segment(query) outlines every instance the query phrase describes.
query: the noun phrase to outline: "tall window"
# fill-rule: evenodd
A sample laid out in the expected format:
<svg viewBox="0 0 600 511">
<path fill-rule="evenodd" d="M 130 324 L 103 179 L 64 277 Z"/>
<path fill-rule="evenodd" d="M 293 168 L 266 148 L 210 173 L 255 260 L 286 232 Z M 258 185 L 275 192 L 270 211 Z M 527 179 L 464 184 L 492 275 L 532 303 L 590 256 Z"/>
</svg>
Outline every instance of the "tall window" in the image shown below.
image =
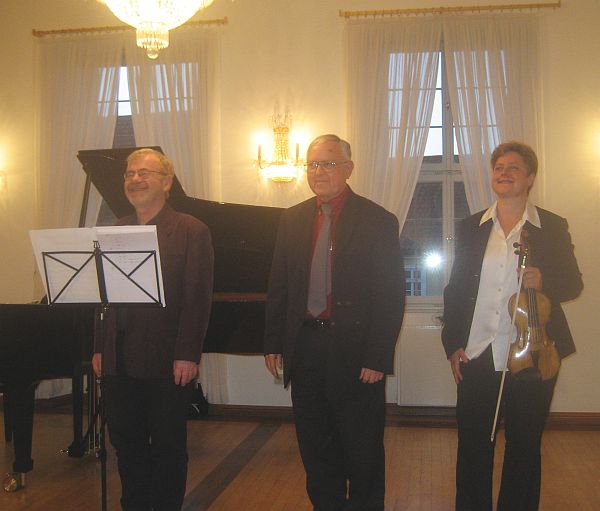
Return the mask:
<svg viewBox="0 0 600 511">
<path fill-rule="evenodd" d="M 117 118 L 112 148 L 135 147 L 136 145 L 132 119 L 130 97 L 128 83 L 128 70 L 126 66 L 121 66 L 119 72 L 118 102 L 117 109 Z M 100 209 L 96 225 L 100 226 L 111 225 L 115 225 L 116 217 L 103 199 Z"/>
<path fill-rule="evenodd" d="M 113 144 L 113 148 L 128 147 L 135 147 L 135 137 L 133 127 L 131 105 L 128 81 L 128 68 L 125 66 L 121 66 L 119 72 L 118 102 L 117 119 Z"/>
<path fill-rule="evenodd" d="M 406 295 L 414 297 L 433 297 L 440 296 L 449 277 L 453 256 L 455 227 L 459 220 L 466 217 L 469 213 L 459 165 L 452 118 L 450 110 L 443 58 L 441 54 L 439 61 L 434 107 L 426 147 L 419 178 L 403 228 L 401 237 L 406 275 Z M 402 92 L 390 87 L 390 106 L 394 105 L 393 96 Z M 391 130 L 399 128 L 390 122 Z M 390 74 L 395 69 L 390 61 Z M 393 110 L 390 114 L 391 121 L 395 118 Z M 390 77 L 390 84 L 398 82 Z"/>
</svg>

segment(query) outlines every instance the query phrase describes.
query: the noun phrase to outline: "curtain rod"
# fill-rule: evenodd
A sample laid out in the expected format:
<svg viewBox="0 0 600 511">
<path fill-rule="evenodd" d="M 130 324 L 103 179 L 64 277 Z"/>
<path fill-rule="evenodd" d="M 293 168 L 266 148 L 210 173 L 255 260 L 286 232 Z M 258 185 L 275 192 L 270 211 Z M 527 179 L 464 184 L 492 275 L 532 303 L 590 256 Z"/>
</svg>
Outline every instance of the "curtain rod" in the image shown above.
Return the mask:
<svg viewBox="0 0 600 511">
<path fill-rule="evenodd" d="M 557 9 L 561 7 L 561 0 L 557 2 L 551 3 L 541 3 L 493 5 L 458 6 L 450 7 L 426 8 L 416 8 L 381 10 L 351 11 L 339 11 L 340 17 L 348 18 L 373 16 L 374 17 L 413 15 L 442 14 L 447 13 L 469 13 L 487 11 L 504 11 L 529 10 L 549 8 Z"/>
<path fill-rule="evenodd" d="M 60 35 L 76 35 L 94 33 L 119 32 L 129 30 L 133 30 L 136 28 L 129 26 L 107 26 L 103 27 L 77 28 L 71 29 L 49 30 L 46 31 L 33 29 L 32 32 L 33 36 L 43 38 L 41 37 Z M 204 25 L 224 25 L 228 23 L 227 17 L 209 20 L 190 21 L 184 24 L 185 26 Z"/>
</svg>

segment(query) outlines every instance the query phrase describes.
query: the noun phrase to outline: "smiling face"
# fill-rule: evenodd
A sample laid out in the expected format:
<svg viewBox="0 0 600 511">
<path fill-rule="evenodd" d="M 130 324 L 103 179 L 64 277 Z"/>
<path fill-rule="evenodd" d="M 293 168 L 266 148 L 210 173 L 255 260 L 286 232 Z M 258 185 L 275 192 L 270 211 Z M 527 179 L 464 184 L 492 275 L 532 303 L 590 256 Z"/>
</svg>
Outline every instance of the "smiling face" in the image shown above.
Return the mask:
<svg viewBox="0 0 600 511">
<path fill-rule="evenodd" d="M 158 159 L 153 154 L 144 154 L 130 160 L 127 166 L 127 171 L 138 171 L 145 170 L 150 171 L 143 180 L 137 172 L 130 178 L 125 180 L 124 185 L 124 191 L 130 203 L 135 207 L 136 211 L 142 211 L 158 213 L 164 205 L 173 181 L 173 176 L 167 175 L 165 170 Z"/>
<path fill-rule="evenodd" d="M 332 141 L 325 141 L 310 148 L 307 155 L 307 161 L 327 162 L 332 161 L 338 163 L 333 169 L 326 171 L 321 165 L 316 169 L 309 169 L 307 175 L 308 183 L 311 189 L 322 201 L 327 202 L 339 195 L 344 189 L 353 169 L 353 162 L 346 158 L 339 143 Z"/>
<path fill-rule="evenodd" d="M 529 191 L 533 184 L 535 179 L 535 175 L 531 173 L 522 156 L 515 152 L 508 152 L 498 158 L 492 170 L 492 187 L 494 192 L 500 199 L 511 198 L 527 198 Z"/>
</svg>

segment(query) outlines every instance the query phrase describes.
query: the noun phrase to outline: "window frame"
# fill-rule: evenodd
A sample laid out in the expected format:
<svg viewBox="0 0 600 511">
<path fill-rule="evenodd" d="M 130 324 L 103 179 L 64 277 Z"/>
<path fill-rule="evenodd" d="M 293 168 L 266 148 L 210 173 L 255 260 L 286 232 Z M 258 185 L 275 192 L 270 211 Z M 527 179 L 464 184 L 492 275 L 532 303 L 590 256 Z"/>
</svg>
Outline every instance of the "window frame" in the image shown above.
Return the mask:
<svg viewBox="0 0 600 511">
<path fill-rule="evenodd" d="M 455 221 L 455 213 L 454 194 L 455 184 L 464 182 L 457 152 L 455 132 L 451 111 L 448 85 L 443 45 L 440 49 L 440 62 L 438 71 L 441 75 L 440 86 L 435 88 L 441 91 L 442 115 L 442 155 L 424 156 L 419 174 L 418 183 L 429 182 L 437 182 L 442 184 L 442 221 L 443 273 L 444 271 L 443 282 L 445 287 L 449 279 L 454 259 Z M 435 295 L 413 296 L 406 294 L 407 310 L 421 312 L 439 312 L 443 307 L 443 295 Z M 405 266 L 405 270 L 408 276 L 410 270 Z M 390 126 L 391 131 L 396 127 Z"/>
</svg>

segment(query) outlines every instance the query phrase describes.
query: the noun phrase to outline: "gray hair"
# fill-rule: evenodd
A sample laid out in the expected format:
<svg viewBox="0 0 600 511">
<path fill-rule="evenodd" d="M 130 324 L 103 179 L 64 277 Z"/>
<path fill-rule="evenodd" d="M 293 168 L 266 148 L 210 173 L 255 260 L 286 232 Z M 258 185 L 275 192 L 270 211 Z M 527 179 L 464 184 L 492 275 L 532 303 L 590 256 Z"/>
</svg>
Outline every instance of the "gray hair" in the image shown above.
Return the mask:
<svg viewBox="0 0 600 511">
<path fill-rule="evenodd" d="M 351 147 L 349 143 L 341 138 L 334 134 L 325 134 L 317 137 L 311 142 L 307 149 L 307 153 L 315 146 L 319 145 L 326 142 L 332 142 L 337 143 L 340 147 L 342 154 L 347 160 L 351 160 Z"/>
</svg>

